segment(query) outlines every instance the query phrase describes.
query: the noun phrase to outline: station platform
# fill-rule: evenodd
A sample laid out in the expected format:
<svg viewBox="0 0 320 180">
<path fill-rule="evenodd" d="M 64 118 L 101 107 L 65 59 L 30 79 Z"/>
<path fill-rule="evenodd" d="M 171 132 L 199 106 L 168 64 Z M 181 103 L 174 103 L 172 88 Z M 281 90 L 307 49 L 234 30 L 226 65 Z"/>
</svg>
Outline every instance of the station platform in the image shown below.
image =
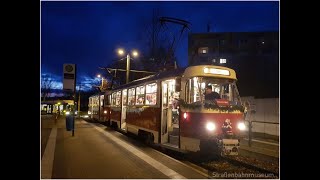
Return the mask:
<svg viewBox="0 0 320 180">
<path fill-rule="evenodd" d="M 65 117 L 61 116 L 55 123 L 53 117 L 45 118 L 41 119 L 41 178 L 44 179 L 206 179 L 209 177 L 207 173 L 189 165 L 168 156 L 134 139 L 100 124 L 94 123 L 89 123 L 81 119 L 75 119 L 75 125 L 74 136 L 72 136 L 72 131 L 66 131 Z"/>
</svg>

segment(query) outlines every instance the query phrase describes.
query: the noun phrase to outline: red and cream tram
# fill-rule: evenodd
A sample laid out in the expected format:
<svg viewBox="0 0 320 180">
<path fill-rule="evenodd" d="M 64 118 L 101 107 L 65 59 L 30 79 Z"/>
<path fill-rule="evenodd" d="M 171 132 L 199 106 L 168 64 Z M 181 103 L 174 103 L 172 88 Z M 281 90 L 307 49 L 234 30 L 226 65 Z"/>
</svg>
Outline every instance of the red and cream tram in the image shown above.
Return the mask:
<svg viewBox="0 0 320 180">
<path fill-rule="evenodd" d="M 239 136 L 240 132 L 245 130 L 245 126 L 243 116 L 244 109 L 241 103 L 239 94 L 236 85 L 236 74 L 234 70 L 224 67 L 209 65 L 199 65 L 197 66 L 191 66 L 184 69 L 178 69 L 170 71 L 164 71 L 157 74 L 133 81 L 105 93 L 104 100 L 103 112 L 105 112 L 104 119 L 108 124 L 125 132 L 129 132 L 145 138 L 145 140 L 168 148 L 186 152 L 209 151 L 225 155 L 237 155 L 239 146 Z M 205 93 L 208 87 L 213 91 L 219 94 L 220 98 L 216 99 L 207 99 Z"/>
</svg>

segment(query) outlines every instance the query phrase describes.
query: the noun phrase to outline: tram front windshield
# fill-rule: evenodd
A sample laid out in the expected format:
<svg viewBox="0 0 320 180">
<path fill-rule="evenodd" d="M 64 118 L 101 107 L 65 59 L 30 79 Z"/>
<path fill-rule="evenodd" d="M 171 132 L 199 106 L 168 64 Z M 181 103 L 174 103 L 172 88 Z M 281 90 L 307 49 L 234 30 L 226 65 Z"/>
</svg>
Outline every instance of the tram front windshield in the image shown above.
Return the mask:
<svg viewBox="0 0 320 180">
<path fill-rule="evenodd" d="M 232 103 L 238 104 L 240 102 L 240 98 L 238 92 L 236 88 L 235 80 L 231 79 L 227 79 L 208 77 L 195 77 L 191 78 L 187 81 L 186 92 L 187 97 L 186 102 L 189 103 L 210 103 L 210 101 L 206 100 L 205 99 L 206 87 L 211 87 L 212 91 L 218 93 L 221 99 L 223 99 L 227 100 Z"/>
</svg>

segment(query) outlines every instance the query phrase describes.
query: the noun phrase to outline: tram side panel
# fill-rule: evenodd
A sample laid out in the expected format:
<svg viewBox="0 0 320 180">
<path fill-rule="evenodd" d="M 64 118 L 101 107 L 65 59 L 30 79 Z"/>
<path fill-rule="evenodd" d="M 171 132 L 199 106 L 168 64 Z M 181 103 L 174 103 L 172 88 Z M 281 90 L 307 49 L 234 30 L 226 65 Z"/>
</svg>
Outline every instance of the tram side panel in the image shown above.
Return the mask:
<svg viewBox="0 0 320 180">
<path fill-rule="evenodd" d="M 160 126 L 160 115 L 161 111 L 159 107 L 147 107 L 145 106 L 141 107 L 137 107 L 129 106 L 128 110 L 127 111 L 127 117 L 126 121 L 127 125 L 127 131 L 133 133 L 137 135 L 142 135 L 138 133 L 148 133 L 148 134 L 153 136 L 152 138 L 154 143 L 158 143 L 158 137 Z"/>
<path fill-rule="evenodd" d="M 109 106 L 107 106 L 103 108 L 103 119 L 106 124 L 106 125 L 110 126 L 110 120 L 111 116 L 110 118 L 111 113 L 110 115 L 111 111 L 111 107 Z"/>
<path fill-rule="evenodd" d="M 121 107 L 111 107 L 110 110 L 110 125 L 113 127 L 118 128 L 120 127 L 121 111 Z"/>
</svg>

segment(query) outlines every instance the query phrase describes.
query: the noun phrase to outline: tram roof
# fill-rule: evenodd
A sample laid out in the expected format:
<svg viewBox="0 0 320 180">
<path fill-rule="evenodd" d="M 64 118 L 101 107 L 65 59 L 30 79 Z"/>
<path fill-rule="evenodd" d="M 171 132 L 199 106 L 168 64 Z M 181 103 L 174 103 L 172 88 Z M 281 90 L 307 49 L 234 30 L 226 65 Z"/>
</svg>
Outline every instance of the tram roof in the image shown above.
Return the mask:
<svg viewBox="0 0 320 180">
<path fill-rule="evenodd" d="M 142 78 L 135 80 L 123 85 L 121 85 L 113 89 L 114 90 L 125 88 L 131 87 L 137 85 L 152 81 L 156 80 L 163 79 L 171 77 L 174 77 L 182 74 L 186 68 L 178 68 L 180 69 L 176 69 L 167 71 L 162 71 L 156 74 L 152 75 Z"/>
</svg>

